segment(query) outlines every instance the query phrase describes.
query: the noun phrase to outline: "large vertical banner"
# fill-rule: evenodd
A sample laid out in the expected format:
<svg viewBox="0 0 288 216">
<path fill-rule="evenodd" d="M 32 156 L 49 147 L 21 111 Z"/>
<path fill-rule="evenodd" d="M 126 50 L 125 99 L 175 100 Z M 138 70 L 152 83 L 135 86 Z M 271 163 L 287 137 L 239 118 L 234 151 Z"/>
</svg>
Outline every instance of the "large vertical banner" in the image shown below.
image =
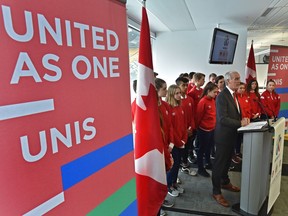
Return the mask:
<svg viewBox="0 0 288 216">
<path fill-rule="evenodd" d="M 268 205 L 267 210 L 267 215 L 280 194 L 281 182 L 282 164 L 283 160 L 284 142 L 284 137 L 285 119 L 282 117 L 273 125 L 274 129 L 274 137 L 273 150 L 272 161 L 271 174 L 270 181 Z"/>
<path fill-rule="evenodd" d="M 288 118 L 288 48 L 287 46 L 283 46 L 271 45 L 270 50 L 270 54 L 268 70 L 268 75 L 267 80 L 272 79 L 276 82 L 276 87 L 275 91 L 280 95 L 281 99 L 281 105 L 279 115 L 278 117 L 283 117 Z"/>
<path fill-rule="evenodd" d="M 30 1 L 2 0 L 0 4 L 0 159 L 0 215 L 134 215 L 136 211 L 135 178 L 133 160 L 133 145 L 131 131 L 131 122 L 126 8 L 124 4 L 114 0 L 89 0 L 85 1 L 73 0 L 69 1 L 57 0 Z"/>
</svg>

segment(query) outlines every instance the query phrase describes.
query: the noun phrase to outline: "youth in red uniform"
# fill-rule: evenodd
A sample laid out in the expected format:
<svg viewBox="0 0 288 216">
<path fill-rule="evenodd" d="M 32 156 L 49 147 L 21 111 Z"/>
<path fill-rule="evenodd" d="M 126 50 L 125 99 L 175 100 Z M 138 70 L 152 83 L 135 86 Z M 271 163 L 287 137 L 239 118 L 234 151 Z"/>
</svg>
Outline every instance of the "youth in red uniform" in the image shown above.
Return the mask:
<svg viewBox="0 0 288 216">
<path fill-rule="evenodd" d="M 186 118 L 187 126 L 188 139 L 186 145 L 185 143 L 185 148 L 182 152 L 182 156 L 181 158 L 182 160 L 181 165 L 183 169 L 182 168 L 182 172 L 187 171 L 191 174 L 189 169 L 185 169 L 189 167 L 188 158 L 189 152 L 191 155 L 192 150 L 193 140 L 193 133 L 195 130 L 195 120 L 194 103 L 193 99 L 189 96 L 186 95 L 188 83 L 189 83 L 189 80 L 183 77 L 177 77 L 176 82 L 177 86 L 179 86 L 181 90 L 181 105 L 185 113 Z M 194 170 L 194 175 L 198 174 Z"/>
<path fill-rule="evenodd" d="M 164 144 L 164 153 L 165 159 L 166 171 L 170 170 L 172 166 L 172 156 L 170 153 L 172 149 L 170 151 L 169 147 L 169 143 L 173 142 L 173 129 L 171 121 L 171 112 L 169 104 L 162 100 L 162 97 L 166 97 L 167 93 L 167 85 L 165 81 L 159 78 L 155 78 L 155 86 L 157 91 L 158 97 L 158 106 L 161 122 L 161 126 Z"/>
<path fill-rule="evenodd" d="M 205 153 L 206 166 L 208 166 L 211 168 L 210 154 L 211 150 L 211 143 L 214 143 L 214 131 L 216 123 L 216 113 L 215 98 L 217 94 L 218 88 L 216 84 L 209 82 L 205 87 L 203 91 L 203 96 L 197 106 L 196 119 L 196 125 L 198 129 L 197 132 L 197 136 L 199 143 L 199 148 L 197 154 L 198 174 L 206 177 L 210 177 L 210 174 L 205 170 L 203 162 L 203 157 Z"/>
<path fill-rule="evenodd" d="M 240 105 L 242 117 L 243 118 L 245 117 L 250 119 L 252 118 L 251 111 L 251 106 L 249 102 L 248 98 L 245 91 L 245 85 L 242 81 L 237 91 L 237 98 Z"/>
<path fill-rule="evenodd" d="M 168 93 L 166 98 L 166 102 L 171 106 L 171 120 L 173 127 L 173 140 L 174 146 L 172 150 L 172 154 L 174 163 L 171 169 L 167 174 L 167 179 L 168 191 L 169 195 L 174 196 L 178 196 L 179 194 L 184 192 L 184 189 L 180 187 L 177 183 L 178 172 L 180 167 L 181 154 L 181 150 L 184 149 L 188 137 L 187 128 L 187 124 L 185 114 L 183 109 L 181 105 L 181 89 L 176 85 L 171 85 L 168 89 Z"/>
<path fill-rule="evenodd" d="M 260 96 L 259 92 L 258 83 L 256 80 L 250 80 L 247 85 L 246 87 L 246 91 L 247 97 L 251 107 L 251 121 L 259 119 L 261 114 L 261 108 L 259 104 L 260 100 Z"/>
<path fill-rule="evenodd" d="M 263 105 L 264 109 L 267 114 L 269 118 L 277 118 L 279 113 L 280 107 L 280 97 L 275 91 L 275 87 L 276 85 L 274 80 L 270 80 L 267 82 L 266 89 L 262 94 L 261 97 L 261 102 Z"/>
<path fill-rule="evenodd" d="M 194 78 L 195 86 L 189 91 L 187 95 L 191 97 L 193 97 L 192 98 L 194 102 L 194 106 L 195 106 L 194 110 L 197 110 L 197 105 L 199 102 L 201 98 L 203 91 L 203 89 L 201 87 L 204 85 L 205 81 L 205 74 L 201 73 L 197 73 L 193 76 Z"/>
</svg>

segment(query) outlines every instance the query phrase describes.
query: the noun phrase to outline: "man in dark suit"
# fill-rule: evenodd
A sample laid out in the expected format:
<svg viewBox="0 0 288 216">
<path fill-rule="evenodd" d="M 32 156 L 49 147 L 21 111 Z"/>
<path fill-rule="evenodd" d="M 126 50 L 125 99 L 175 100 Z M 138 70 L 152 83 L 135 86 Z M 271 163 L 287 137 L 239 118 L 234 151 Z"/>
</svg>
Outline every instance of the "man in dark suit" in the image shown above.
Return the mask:
<svg viewBox="0 0 288 216">
<path fill-rule="evenodd" d="M 237 140 L 237 129 L 242 126 L 245 126 L 249 124 L 249 119 L 245 118 L 241 120 L 241 110 L 235 94 L 240 84 L 240 77 L 239 73 L 235 71 L 225 73 L 225 78 L 226 88 L 217 96 L 216 101 L 216 120 L 215 137 L 216 151 L 215 160 L 213 166 L 212 174 L 213 194 L 213 198 L 221 205 L 226 207 L 230 204 L 226 201 L 221 192 L 221 188 L 236 192 L 240 192 L 240 188 L 231 184 L 228 174 L 229 168 L 234 151 L 234 147 Z"/>
</svg>

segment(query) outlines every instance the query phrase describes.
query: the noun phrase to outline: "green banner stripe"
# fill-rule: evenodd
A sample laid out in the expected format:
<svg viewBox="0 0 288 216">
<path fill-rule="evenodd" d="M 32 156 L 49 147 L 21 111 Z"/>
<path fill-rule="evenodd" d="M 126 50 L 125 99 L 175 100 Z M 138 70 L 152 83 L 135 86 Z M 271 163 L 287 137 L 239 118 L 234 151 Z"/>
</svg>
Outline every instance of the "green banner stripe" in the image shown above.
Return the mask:
<svg viewBox="0 0 288 216">
<path fill-rule="evenodd" d="M 282 102 L 280 108 L 280 110 L 288 110 L 288 102 Z"/>
<path fill-rule="evenodd" d="M 86 215 L 91 216 L 97 216 L 102 215 L 109 216 L 118 215 L 126 209 L 136 198 L 136 182 L 135 178 L 133 178 L 117 191 L 109 197 L 103 202 L 90 212 Z"/>
</svg>

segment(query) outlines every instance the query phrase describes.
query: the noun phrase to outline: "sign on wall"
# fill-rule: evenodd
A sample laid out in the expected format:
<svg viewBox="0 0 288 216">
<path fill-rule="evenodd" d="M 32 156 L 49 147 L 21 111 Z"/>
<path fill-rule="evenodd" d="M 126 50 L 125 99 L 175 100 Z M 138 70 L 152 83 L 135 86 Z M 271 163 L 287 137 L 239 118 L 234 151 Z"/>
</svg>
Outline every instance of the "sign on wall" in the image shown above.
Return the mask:
<svg viewBox="0 0 288 216">
<path fill-rule="evenodd" d="M 271 45 L 270 50 L 268 73 L 267 82 L 270 78 L 274 80 L 276 84 L 276 88 L 275 91 L 280 95 L 281 99 L 281 105 L 279 115 L 278 117 L 283 117 L 288 118 L 288 65 L 288 47 L 286 46 Z"/>
<path fill-rule="evenodd" d="M 130 214 L 136 212 L 136 199 L 134 174 L 129 85 L 129 75 L 126 12 L 125 5 L 112 0 L 65 1 L 61 0 L 39 1 L 20 1 L 2 0 L 0 6 L 0 135 L 0 173 L 0 215 L 41 215 L 46 213 L 50 215 L 109 215 Z M 115 202 L 120 197 L 121 203 Z"/>
</svg>

